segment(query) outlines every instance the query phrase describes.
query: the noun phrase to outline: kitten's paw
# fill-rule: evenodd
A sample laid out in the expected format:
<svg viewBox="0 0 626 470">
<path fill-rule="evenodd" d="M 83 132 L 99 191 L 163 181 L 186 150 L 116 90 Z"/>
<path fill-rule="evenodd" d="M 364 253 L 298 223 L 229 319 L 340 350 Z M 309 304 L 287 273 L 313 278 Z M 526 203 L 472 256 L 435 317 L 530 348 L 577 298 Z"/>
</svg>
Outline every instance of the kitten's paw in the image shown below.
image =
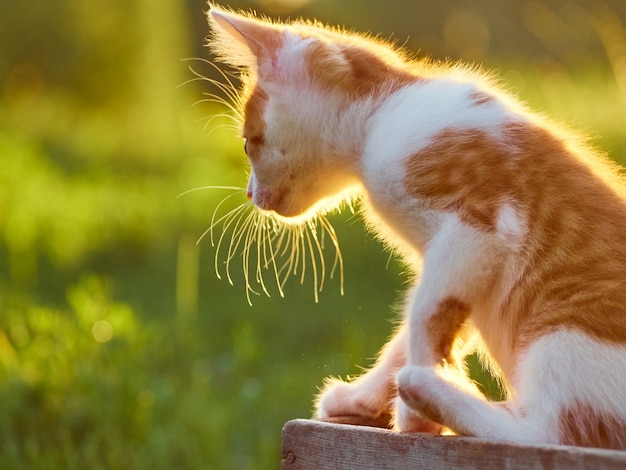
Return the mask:
<svg viewBox="0 0 626 470">
<path fill-rule="evenodd" d="M 443 431 L 443 426 L 433 421 L 426 419 L 418 414 L 415 410 L 411 409 L 399 396 L 396 401 L 395 417 L 394 422 L 394 428 L 399 431 L 404 432 L 422 432 L 434 434 L 439 434 Z"/>
<path fill-rule="evenodd" d="M 330 420 L 342 422 L 348 422 L 356 424 L 370 424 L 385 427 L 389 426 L 390 416 L 390 404 L 387 396 L 381 396 L 379 390 L 373 390 L 357 382 L 349 383 L 334 379 L 327 382 L 316 403 L 316 418 Z"/>
<path fill-rule="evenodd" d="M 436 373 L 434 369 L 414 366 L 404 366 L 397 375 L 398 393 L 404 403 L 411 409 L 416 411 L 422 416 L 439 423 L 443 421 L 440 410 L 435 398 L 438 390 L 443 391 L 445 386 L 443 385 L 442 380 Z"/>
</svg>

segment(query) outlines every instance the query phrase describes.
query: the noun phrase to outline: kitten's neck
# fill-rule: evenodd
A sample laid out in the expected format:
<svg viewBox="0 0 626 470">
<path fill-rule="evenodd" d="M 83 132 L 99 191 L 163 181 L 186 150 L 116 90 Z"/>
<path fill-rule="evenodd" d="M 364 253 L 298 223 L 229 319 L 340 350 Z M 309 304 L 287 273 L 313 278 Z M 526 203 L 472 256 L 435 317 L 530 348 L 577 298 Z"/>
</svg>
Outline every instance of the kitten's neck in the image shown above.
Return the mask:
<svg viewBox="0 0 626 470">
<path fill-rule="evenodd" d="M 384 100 L 365 99 L 343 105 L 333 118 L 328 120 L 325 127 L 331 138 L 326 141 L 331 142 L 330 147 L 336 150 L 336 154 L 346 166 L 347 170 L 356 178 L 363 181 L 363 156 L 372 128 L 373 120 Z"/>
<path fill-rule="evenodd" d="M 329 142 L 328 146 L 342 162 L 353 176 L 361 182 L 364 182 L 364 168 L 366 152 L 372 137 L 385 121 L 388 111 L 388 104 L 401 89 L 397 92 L 386 96 L 370 97 L 356 101 L 350 101 L 337 106 L 338 112 L 326 119 L 324 127 L 327 137 L 324 141 Z"/>
<path fill-rule="evenodd" d="M 439 212 L 428 210 L 428 202 L 407 196 L 405 183 L 407 159 L 426 147 L 442 132 L 450 129 L 480 131 L 497 137 L 503 123 L 525 119 L 496 95 L 489 95 L 479 89 L 476 83 L 453 76 L 437 78 L 417 81 L 394 92 L 378 102 L 369 103 L 370 114 L 360 127 L 362 139 L 357 174 L 366 193 L 376 227 L 389 226 L 395 234 L 388 239 L 398 241 L 398 237 L 410 244 L 413 250 L 422 251 L 428 240 L 440 229 L 441 219 Z M 377 217 L 384 218 L 385 224 L 376 223 Z M 411 204 L 398 204 L 398 201 L 412 201 Z"/>
</svg>

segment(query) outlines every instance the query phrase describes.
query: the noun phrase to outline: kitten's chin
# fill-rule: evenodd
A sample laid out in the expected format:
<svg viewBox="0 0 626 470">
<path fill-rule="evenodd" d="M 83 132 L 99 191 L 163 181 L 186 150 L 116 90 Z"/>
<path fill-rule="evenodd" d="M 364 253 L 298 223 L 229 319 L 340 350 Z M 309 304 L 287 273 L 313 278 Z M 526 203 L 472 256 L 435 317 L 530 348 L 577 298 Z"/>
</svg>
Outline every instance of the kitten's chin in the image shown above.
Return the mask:
<svg viewBox="0 0 626 470">
<path fill-rule="evenodd" d="M 346 198 L 341 195 L 336 197 L 323 199 L 311 205 L 302 205 L 286 207 L 279 206 L 271 209 L 257 205 L 258 209 L 263 212 L 286 224 L 290 224 L 294 225 L 301 224 L 318 216 L 323 215 L 338 209 Z"/>
<path fill-rule="evenodd" d="M 306 203 L 300 199 L 296 203 L 287 204 L 286 201 L 290 200 L 288 193 L 274 193 L 263 188 L 257 184 L 252 191 L 249 189 L 248 197 L 252 200 L 258 210 L 274 217 L 286 223 L 299 223 L 312 218 L 319 212 L 317 209 L 318 204 L 314 204 Z"/>
<path fill-rule="evenodd" d="M 308 220 L 315 218 L 319 211 L 315 210 L 312 208 L 304 212 L 286 211 L 271 209 L 266 209 L 259 206 L 256 206 L 258 210 L 267 215 L 286 224 L 296 225 L 307 221 Z"/>
</svg>

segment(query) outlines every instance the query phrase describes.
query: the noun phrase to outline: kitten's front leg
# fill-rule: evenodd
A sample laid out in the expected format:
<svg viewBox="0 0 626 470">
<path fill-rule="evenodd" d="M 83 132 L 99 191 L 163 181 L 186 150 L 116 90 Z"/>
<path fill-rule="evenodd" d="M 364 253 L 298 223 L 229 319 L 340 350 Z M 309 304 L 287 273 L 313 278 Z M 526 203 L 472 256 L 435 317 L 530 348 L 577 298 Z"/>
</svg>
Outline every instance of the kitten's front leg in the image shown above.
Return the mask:
<svg viewBox="0 0 626 470">
<path fill-rule="evenodd" d="M 392 338 L 382 350 L 375 366 L 351 382 L 345 382 L 339 379 L 328 379 L 316 403 L 316 417 L 320 419 L 331 419 L 342 422 L 347 421 L 353 422 L 357 421 L 364 424 L 376 424 L 386 427 L 390 426 L 394 398 L 397 394 L 395 383 L 395 375 L 405 365 L 408 352 L 408 344 L 407 325 L 402 325 Z"/>
<path fill-rule="evenodd" d="M 456 218 L 451 216 L 438 233 L 430 242 L 428 249 L 424 254 L 423 272 L 420 284 L 407 312 L 409 328 L 409 353 L 407 364 L 399 374 L 400 378 L 410 376 L 418 369 L 448 369 L 453 373 L 445 375 L 453 378 L 460 389 L 474 391 L 474 387 L 461 370 L 462 355 L 455 349 L 455 341 L 469 330 L 469 319 L 473 308 L 486 299 L 497 269 L 497 258 L 499 247 L 488 236 L 469 227 Z M 404 400 L 398 400 L 399 411 L 397 425 L 402 430 L 411 430 L 411 423 L 402 423 L 402 416 L 410 416 L 407 403 L 422 416 L 433 418 L 434 414 L 428 411 L 435 405 L 423 399 L 426 395 L 441 400 L 437 390 L 428 390 L 429 394 L 423 394 L 418 385 L 420 381 L 401 380 L 399 394 Z M 436 382 L 432 381 L 422 384 L 425 388 Z"/>
<path fill-rule="evenodd" d="M 469 306 L 452 296 L 445 297 L 438 301 L 431 301 L 429 294 L 419 295 L 422 289 L 419 289 L 416 300 L 410 311 L 410 325 L 408 339 L 410 347 L 410 353 L 407 363 L 398 376 L 407 373 L 409 369 L 419 367 L 433 369 L 437 367 L 447 369 L 463 384 L 463 388 L 469 387 L 468 382 L 461 368 L 461 357 L 455 357 L 453 351 L 454 341 L 461 335 L 461 331 L 470 313 Z M 419 394 L 421 390 L 412 390 L 408 394 L 406 389 L 400 388 L 396 408 L 395 427 L 402 431 L 420 431 L 420 422 L 426 419 L 435 419 L 433 414 L 428 412 L 427 407 L 416 407 L 417 400 L 408 400 L 409 405 L 405 399 L 412 394 Z M 430 432 L 440 432 L 443 426 L 431 422 L 431 429 L 426 429 Z M 399 381 L 401 387 L 408 382 Z"/>
<path fill-rule="evenodd" d="M 375 366 L 351 382 L 347 382 L 337 379 L 328 380 L 316 403 L 316 415 L 317 419 L 323 419 L 354 424 L 364 424 L 382 427 L 391 427 L 396 420 L 397 392 L 395 377 L 398 372 L 407 363 L 408 347 L 408 326 L 404 323 L 382 350 Z M 414 412 L 410 411 L 410 415 L 403 416 L 403 420 L 413 431 L 439 432 L 440 426 L 420 418 Z"/>
</svg>

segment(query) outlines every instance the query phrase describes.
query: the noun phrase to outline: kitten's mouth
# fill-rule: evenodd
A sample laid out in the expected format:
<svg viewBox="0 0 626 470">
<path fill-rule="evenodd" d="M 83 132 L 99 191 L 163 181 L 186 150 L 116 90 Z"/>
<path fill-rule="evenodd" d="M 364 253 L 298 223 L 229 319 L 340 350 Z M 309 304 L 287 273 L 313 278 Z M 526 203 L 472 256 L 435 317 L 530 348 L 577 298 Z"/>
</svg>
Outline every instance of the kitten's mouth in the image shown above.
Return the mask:
<svg viewBox="0 0 626 470">
<path fill-rule="evenodd" d="M 282 197 L 278 198 L 270 191 L 260 186 L 253 173 L 251 173 L 246 192 L 247 198 L 254 203 L 257 208 L 263 211 L 279 213 L 276 209 Z"/>
<path fill-rule="evenodd" d="M 304 210 L 300 206 L 283 204 L 287 195 L 281 192 L 273 193 L 256 185 L 254 189 L 248 188 L 247 193 L 248 199 L 255 205 L 258 210 L 267 213 L 280 220 L 288 224 L 298 224 L 314 217 L 317 211 L 312 208 L 308 208 Z"/>
<path fill-rule="evenodd" d="M 291 223 L 299 223 L 305 220 L 312 218 L 315 212 L 310 209 L 303 211 L 300 210 L 296 211 L 291 207 L 286 207 L 280 203 L 283 200 L 282 196 L 272 198 L 270 194 L 267 200 L 262 197 L 252 197 L 251 200 L 255 205 L 257 209 L 268 213 L 284 222 Z"/>
<path fill-rule="evenodd" d="M 279 191 L 275 192 L 266 189 L 259 184 L 253 172 L 250 175 L 246 193 L 247 197 L 259 210 L 270 213 L 284 219 L 289 220 L 302 215 L 303 211 L 293 211 L 291 207 L 285 207 L 284 201 L 286 196 L 284 192 Z"/>
</svg>

